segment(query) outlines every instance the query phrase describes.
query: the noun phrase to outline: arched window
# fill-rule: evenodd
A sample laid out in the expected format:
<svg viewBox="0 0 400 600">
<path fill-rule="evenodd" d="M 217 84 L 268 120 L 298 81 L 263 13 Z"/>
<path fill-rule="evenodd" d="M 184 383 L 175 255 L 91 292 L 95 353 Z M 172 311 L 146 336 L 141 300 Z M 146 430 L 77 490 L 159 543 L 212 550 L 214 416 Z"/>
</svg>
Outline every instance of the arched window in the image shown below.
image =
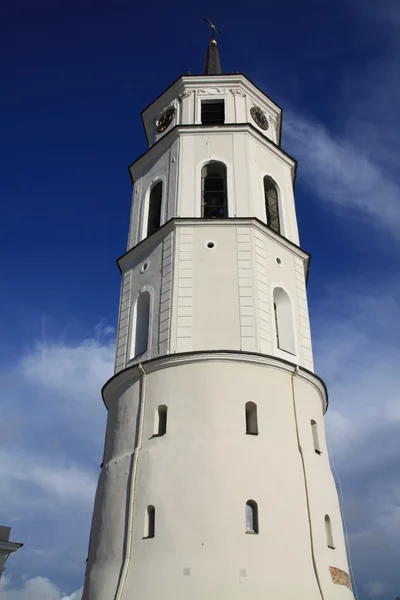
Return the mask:
<svg viewBox="0 0 400 600">
<path fill-rule="evenodd" d="M 318 430 L 318 426 L 316 422 L 317 421 L 311 420 L 311 426 L 313 439 L 314 449 L 317 454 L 321 454 L 319 439 Z"/>
<path fill-rule="evenodd" d="M 277 345 L 278 348 L 295 355 L 294 328 L 291 304 L 288 294 L 281 288 L 278 287 L 274 289 L 273 296 L 273 301 L 275 321 L 275 329 Z"/>
<path fill-rule="evenodd" d="M 253 500 L 249 500 L 246 504 L 246 533 L 258 534 L 259 532 L 258 512 L 258 508 L 257 503 Z"/>
<path fill-rule="evenodd" d="M 150 314 L 150 293 L 146 291 L 140 294 L 133 309 L 131 332 L 130 355 L 130 360 L 146 352 L 148 348 Z"/>
<path fill-rule="evenodd" d="M 145 526 L 144 537 L 147 538 L 153 538 L 155 535 L 155 507 L 151 505 L 150 504 L 147 508 L 145 516 Z"/>
<path fill-rule="evenodd" d="M 148 209 L 147 232 L 147 236 L 151 235 L 160 228 L 161 224 L 161 215 L 162 195 L 163 185 L 161 181 L 152 187 L 150 194 Z"/>
<path fill-rule="evenodd" d="M 227 192 L 227 188 L 226 167 L 221 163 L 212 161 L 205 165 L 202 169 L 201 177 L 202 183 L 202 187 L 201 191 L 202 195 L 202 217 L 210 219 L 223 219 L 228 217 Z"/>
<path fill-rule="evenodd" d="M 327 545 L 329 548 L 333 549 L 335 548 L 333 538 L 331 522 L 329 515 L 325 515 L 325 529 L 326 533 Z"/>
<path fill-rule="evenodd" d="M 167 429 L 167 408 L 165 405 L 161 405 L 157 408 L 156 415 L 155 425 L 155 429 L 154 436 L 165 436 Z"/>
<path fill-rule="evenodd" d="M 252 402 L 247 402 L 245 406 L 246 431 L 246 434 L 253 435 L 258 435 L 258 430 L 257 409 L 257 405 Z"/>
<path fill-rule="evenodd" d="M 277 233 L 280 233 L 280 218 L 279 213 L 278 194 L 276 185 L 273 180 L 269 177 L 265 175 L 264 180 L 264 191 L 266 214 L 266 218 L 267 224 L 271 229 Z"/>
</svg>

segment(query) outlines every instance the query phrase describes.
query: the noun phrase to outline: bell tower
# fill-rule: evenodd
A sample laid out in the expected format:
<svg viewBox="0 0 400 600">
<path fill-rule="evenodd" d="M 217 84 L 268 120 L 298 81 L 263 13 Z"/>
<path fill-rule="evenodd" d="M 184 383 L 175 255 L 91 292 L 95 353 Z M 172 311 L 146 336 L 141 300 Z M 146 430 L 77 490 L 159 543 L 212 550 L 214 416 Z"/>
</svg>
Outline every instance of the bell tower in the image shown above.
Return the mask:
<svg viewBox="0 0 400 600">
<path fill-rule="evenodd" d="M 309 255 L 299 244 L 294 198 L 296 161 L 281 149 L 282 109 L 242 73 L 223 74 L 213 24 L 203 74 L 181 76 L 141 113 L 149 149 L 132 163 L 133 198 L 127 251 L 118 260 L 122 280 L 114 376 L 102 388 L 108 415 L 103 464 L 96 495 L 83 600 L 226 600 L 298 599 L 317 600 L 352 599 L 342 520 L 326 444 L 323 418 L 328 405 L 326 385 L 314 372 L 306 289 Z"/>
</svg>

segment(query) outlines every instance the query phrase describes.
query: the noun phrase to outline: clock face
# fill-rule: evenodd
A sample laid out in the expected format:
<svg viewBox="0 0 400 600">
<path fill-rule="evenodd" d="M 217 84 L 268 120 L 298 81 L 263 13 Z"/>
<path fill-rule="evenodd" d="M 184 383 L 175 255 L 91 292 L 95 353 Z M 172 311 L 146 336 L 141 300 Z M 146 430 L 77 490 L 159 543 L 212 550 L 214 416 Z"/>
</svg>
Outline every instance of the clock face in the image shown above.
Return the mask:
<svg viewBox="0 0 400 600">
<path fill-rule="evenodd" d="M 266 130 L 268 129 L 269 125 L 266 114 L 258 107 L 254 106 L 250 109 L 250 113 L 252 117 L 255 122 L 261 129 Z"/>
<path fill-rule="evenodd" d="M 165 109 L 156 124 L 158 134 L 163 132 L 168 128 L 172 121 L 175 115 L 175 110 L 174 106 L 169 108 Z"/>
</svg>

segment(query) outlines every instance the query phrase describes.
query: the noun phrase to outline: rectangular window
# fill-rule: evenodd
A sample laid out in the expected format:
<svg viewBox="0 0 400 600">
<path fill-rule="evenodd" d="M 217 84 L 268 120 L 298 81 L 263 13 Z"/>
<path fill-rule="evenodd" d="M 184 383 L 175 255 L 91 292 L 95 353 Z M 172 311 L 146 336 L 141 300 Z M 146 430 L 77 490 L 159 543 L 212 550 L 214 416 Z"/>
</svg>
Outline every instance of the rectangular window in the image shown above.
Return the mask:
<svg viewBox="0 0 400 600">
<path fill-rule="evenodd" d="M 208 126 L 223 124 L 225 120 L 224 100 L 219 100 L 215 101 L 203 101 L 201 104 L 201 121 L 203 125 L 210 125 Z"/>
</svg>

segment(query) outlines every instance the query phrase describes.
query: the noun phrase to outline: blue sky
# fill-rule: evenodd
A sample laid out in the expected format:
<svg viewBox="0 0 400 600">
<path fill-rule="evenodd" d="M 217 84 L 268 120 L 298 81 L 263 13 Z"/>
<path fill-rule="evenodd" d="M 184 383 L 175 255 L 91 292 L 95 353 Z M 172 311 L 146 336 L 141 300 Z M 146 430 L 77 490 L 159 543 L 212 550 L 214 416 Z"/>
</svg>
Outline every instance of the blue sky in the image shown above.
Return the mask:
<svg viewBox="0 0 400 600">
<path fill-rule="evenodd" d="M 3 600 L 79 600 L 83 578 L 94 492 L 102 455 L 105 415 L 99 389 L 112 372 L 120 277 L 114 260 L 125 251 L 131 195 L 127 165 L 146 149 L 139 112 L 180 74 L 201 71 L 209 35 L 200 12 L 189 2 L 135 4 L 118 1 L 16 2 L 3 6 L 0 33 L 2 93 L 0 98 L 1 162 L 1 215 L 0 352 L 2 389 L 0 407 L 0 523 L 12 526 L 12 539 L 26 543 L 10 560 L 0 586 Z M 330 387 L 330 406 L 326 423 L 335 470 L 339 479 L 353 568 L 359 600 L 391 600 L 400 593 L 399 550 L 400 522 L 400 376 L 398 367 L 400 312 L 400 124 L 400 11 L 397 0 L 338 0 L 332 3 L 288 1 L 284 3 L 255 2 L 245 7 L 222 1 L 204 7 L 224 33 L 220 45 L 224 70 L 243 72 L 284 108 L 283 148 L 299 160 L 296 201 L 302 247 L 312 254 L 309 297 L 316 369 Z"/>
</svg>

